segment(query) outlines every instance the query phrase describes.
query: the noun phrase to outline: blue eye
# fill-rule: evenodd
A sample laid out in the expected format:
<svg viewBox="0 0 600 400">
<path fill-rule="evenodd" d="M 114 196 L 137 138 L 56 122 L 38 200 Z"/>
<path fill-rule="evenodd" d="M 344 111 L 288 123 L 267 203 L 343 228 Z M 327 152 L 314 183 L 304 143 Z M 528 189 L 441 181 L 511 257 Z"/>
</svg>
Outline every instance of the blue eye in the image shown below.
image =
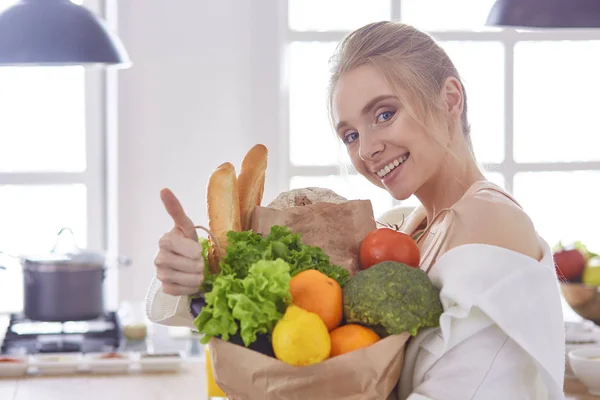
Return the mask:
<svg viewBox="0 0 600 400">
<path fill-rule="evenodd" d="M 377 115 L 377 121 L 380 122 L 385 122 L 389 120 L 395 115 L 395 111 L 385 111 Z"/>
<path fill-rule="evenodd" d="M 349 144 L 353 142 L 358 139 L 359 135 L 358 132 L 351 132 L 344 136 L 343 141 L 345 144 Z"/>
</svg>

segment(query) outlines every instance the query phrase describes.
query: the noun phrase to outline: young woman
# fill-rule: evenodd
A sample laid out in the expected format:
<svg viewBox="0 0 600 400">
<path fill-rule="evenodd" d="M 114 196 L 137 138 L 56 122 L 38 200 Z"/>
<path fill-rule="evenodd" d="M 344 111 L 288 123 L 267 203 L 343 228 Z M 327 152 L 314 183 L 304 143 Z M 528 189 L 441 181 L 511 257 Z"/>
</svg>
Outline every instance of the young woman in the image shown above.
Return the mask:
<svg viewBox="0 0 600 400">
<path fill-rule="evenodd" d="M 440 289 L 444 309 L 439 328 L 424 330 L 409 341 L 397 394 L 400 400 L 452 400 L 563 399 L 565 341 L 560 296 L 550 247 L 536 232 L 531 220 L 511 195 L 485 179 L 474 158 L 469 132 L 466 95 L 457 70 L 447 55 L 430 36 L 407 25 L 391 22 L 378 22 L 358 29 L 344 39 L 333 57 L 330 90 L 330 114 L 335 130 L 347 148 L 354 168 L 374 185 L 386 189 L 395 199 L 404 200 L 415 194 L 421 204 L 402 225 L 403 230 L 411 234 L 422 231 L 418 241 L 422 252 L 422 267 Z M 153 322 L 192 326 L 189 305 L 183 296 L 194 294 L 201 280 L 202 263 L 192 223 L 185 215 L 175 197 L 165 190 L 162 198 L 177 226 L 161 240 L 156 262 L 157 278 L 150 291 L 148 312 Z"/>
</svg>

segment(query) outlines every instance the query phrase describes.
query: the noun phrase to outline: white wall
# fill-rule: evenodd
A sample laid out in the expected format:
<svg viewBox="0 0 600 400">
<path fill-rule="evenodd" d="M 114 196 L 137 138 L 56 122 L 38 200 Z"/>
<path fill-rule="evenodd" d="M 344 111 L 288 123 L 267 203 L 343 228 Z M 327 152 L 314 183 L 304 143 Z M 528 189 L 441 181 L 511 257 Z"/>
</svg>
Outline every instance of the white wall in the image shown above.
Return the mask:
<svg viewBox="0 0 600 400">
<path fill-rule="evenodd" d="M 278 114 L 280 25 L 286 21 L 279 17 L 278 0 L 230 0 L 208 1 L 186 0 L 119 1 L 119 33 L 134 62 L 133 68 L 119 72 L 118 109 L 118 169 L 118 251 L 133 258 L 133 266 L 123 270 L 119 278 L 120 300 L 142 301 L 153 272 L 153 260 L 160 235 L 171 228 L 171 223 L 160 202 L 159 190 L 169 186 L 179 198 L 196 224 L 206 224 L 205 199 L 205 185 L 212 170 L 222 162 L 231 161 L 237 166 L 248 149 L 255 143 L 265 143 L 270 149 L 270 161 L 264 199 L 269 199 L 285 187 L 277 172 L 283 172 L 281 163 L 276 159 L 281 120 Z"/>
</svg>

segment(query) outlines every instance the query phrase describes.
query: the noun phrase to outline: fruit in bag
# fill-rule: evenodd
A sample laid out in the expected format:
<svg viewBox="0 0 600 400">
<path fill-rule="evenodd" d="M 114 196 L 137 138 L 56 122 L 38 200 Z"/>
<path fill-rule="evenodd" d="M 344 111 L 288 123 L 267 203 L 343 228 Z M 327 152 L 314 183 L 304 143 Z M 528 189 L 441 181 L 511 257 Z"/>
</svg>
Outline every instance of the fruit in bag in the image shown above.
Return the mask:
<svg viewBox="0 0 600 400">
<path fill-rule="evenodd" d="M 273 348 L 276 358 L 282 361 L 295 366 L 303 366 L 315 364 L 323 361 L 329 357 L 331 349 L 331 340 L 327 327 L 321 318 L 317 314 L 312 313 L 292 304 L 287 308 L 283 318 L 276 325 L 272 334 L 272 342 Z"/>
</svg>

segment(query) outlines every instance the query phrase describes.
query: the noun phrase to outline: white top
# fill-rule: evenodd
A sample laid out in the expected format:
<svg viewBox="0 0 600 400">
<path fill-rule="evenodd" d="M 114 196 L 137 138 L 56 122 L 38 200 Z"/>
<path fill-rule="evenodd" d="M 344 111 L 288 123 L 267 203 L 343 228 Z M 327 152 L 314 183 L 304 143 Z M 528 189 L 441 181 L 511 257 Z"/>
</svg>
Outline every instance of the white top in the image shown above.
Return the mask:
<svg viewBox="0 0 600 400">
<path fill-rule="evenodd" d="M 544 252 L 542 260 L 538 261 L 516 252 L 499 247 L 480 244 L 463 245 L 450 250 L 439 258 L 429 275 L 435 285 L 442 288 L 440 295 L 444 308 L 439 328 L 423 330 L 409 343 L 399 387 L 399 400 L 543 400 L 564 399 L 563 389 L 565 360 L 565 341 L 561 306 L 550 246 L 540 239 Z"/>
<path fill-rule="evenodd" d="M 163 325 L 170 326 L 177 326 L 188 327 L 192 329 L 197 330 L 193 323 L 194 319 L 190 311 L 190 301 L 188 296 L 173 296 L 162 292 L 161 287 L 161 283 L 155 276 L 152 281 L 146 295 L 146 299 L 145 303 L 146 313 L 150 321 Z"/>
</svg>

